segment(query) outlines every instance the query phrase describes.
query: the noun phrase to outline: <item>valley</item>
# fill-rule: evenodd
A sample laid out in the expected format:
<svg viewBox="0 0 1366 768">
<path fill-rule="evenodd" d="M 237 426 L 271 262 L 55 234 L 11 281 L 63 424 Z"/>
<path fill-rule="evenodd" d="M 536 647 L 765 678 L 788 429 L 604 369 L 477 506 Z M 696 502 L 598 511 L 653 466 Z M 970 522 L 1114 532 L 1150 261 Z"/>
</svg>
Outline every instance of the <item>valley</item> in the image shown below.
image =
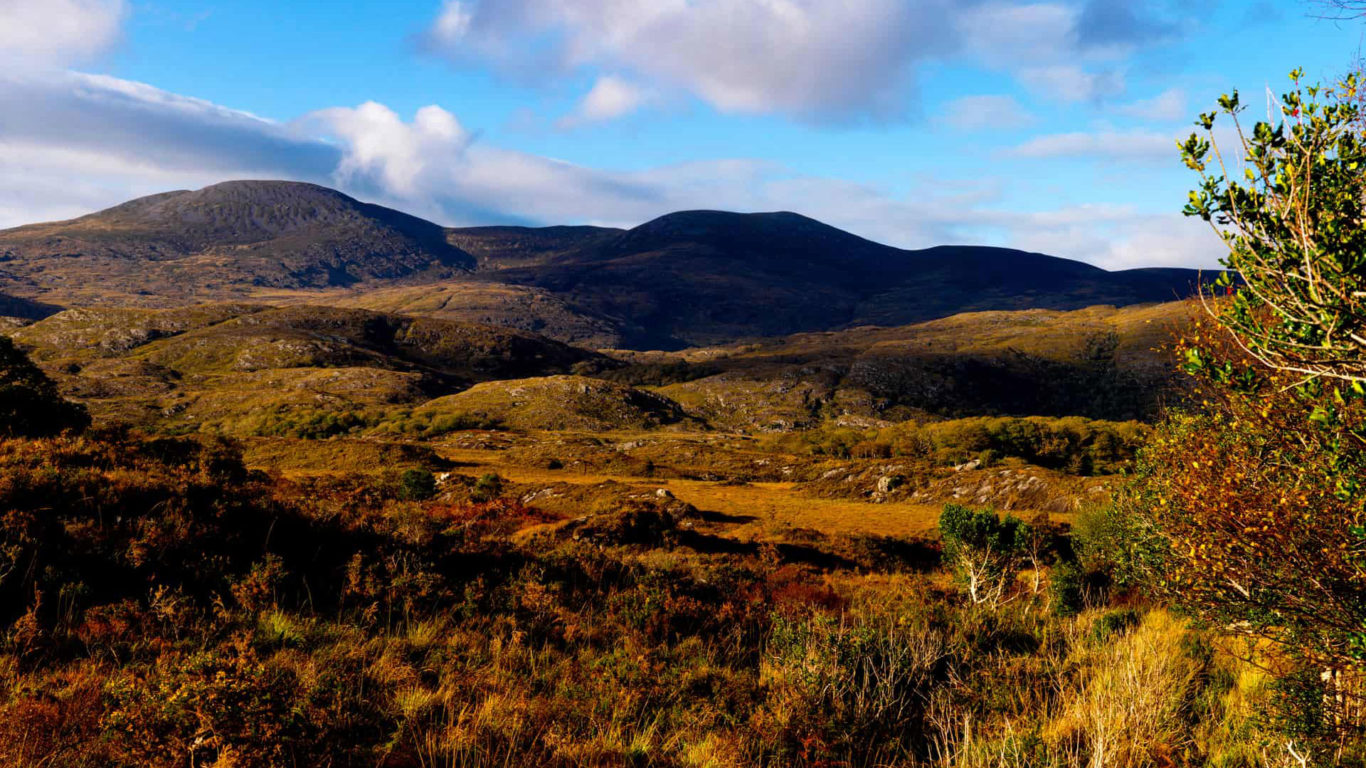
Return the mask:
<svg viewBox="0 0 1366 768">
<path fill-rule="evenodd" d="M 495 477 L 501 494 L 552 516 L 534 530 L 549 532 L 619 503 L 667 500 L 692 511 L 685 525 L 722 548 L 765 544 L 836 552 L 852 538 L 931 541 L 944 503 L 968 503 L 1064 524 L 1109 498 L 1111 478 L 1142 441 L 1146 423 L 1183 395 L 1164 348 L 1196 314 L 1185 302 L 1082 307 L 1093 300 L 1159 298 L 1185 276 L 1112 274 L 1048 257 L 981 248 L 901 253 L 791 214 L 744 215 L 704 212 L 674 214 L 629 231 L 589 227 L 446 229 L 309 185 L 242 181 L 139 200 L 79 220 L 0 232 L 6 276 L 40 295 L 86 304 L 15 322 L 4 332 L 101 425 L 123 424 L 156 435 L 220 436 L 240 441 L 246 466 L 295 481 L 352 475 L 377 481 L 408 469 L 439 474 L 438 499 L 465 500 L 480 478 Z M 217 279 L 178 280 L 176 269 L 200 270 L 211 253 L 227 270 Z M 1033 265 L 1006 280 L 996 269 L 1022 259 Z M 627 349 L 631 341 L 659 341 L 665 349 Z M 771 295 L 755 281 L 780 275 Z M 67 293 L 63 283 L 108 293 Z M 707 318 L 677 313 L 705 306 Z"/>
<path fill-rule="evenodd" d="M 1130 0 L 438 0 L 340 3 L 176 0 L 0 0 L 0 768 L 1366 768 L 1366 58 L 1366 0 L 1183 3 Z"/>
<path fill-rule="evenodd" d="M 1173 344 L 1200 324 L 1193 272 L 1109 272 L 1051 257 L 989 248 L 889 249 L 793 214 L 677 213 L 629 230 L 583 227 L 446 229 L 309 184 L 237 182 L 138 200 L 82 219 L 0 232 L 0 289 L 20 297 L 0 332 L 0 405 L 12 412 L 0 451 L 0 608 L 11 627 L 0 682 L 42 694 L 0 698 L 0 760 L 26 765 L 55 756 L 73 765 L 157 765 L 164 752 L 204 766 L 349 765 L 691 766 L 1001 765 L 986 756 L 1035 752 L 1049 765 L 1072 765 L 1100 727 L 1074 709 L 1090 696 L 1139 694 L 1107 680 L 1116 663 L 1164 658 L 1141 682 L 1226 702 L 1197 716 L 1107 715 L 1102 727 L 1127 729 L 1136 745 L 1181 739 L 1224 754 L 1270 689 L 1236 654 L 1202 650 L 1205 636 L 1120 582 L 1106 554 L 1109 515 L 1162 417 L 1198 394 L 1177 368 Z M 1011 555 L 975 576 L 960 518 Z M 63 702 L 54 716 L 35 702 Z"/>
</svg>

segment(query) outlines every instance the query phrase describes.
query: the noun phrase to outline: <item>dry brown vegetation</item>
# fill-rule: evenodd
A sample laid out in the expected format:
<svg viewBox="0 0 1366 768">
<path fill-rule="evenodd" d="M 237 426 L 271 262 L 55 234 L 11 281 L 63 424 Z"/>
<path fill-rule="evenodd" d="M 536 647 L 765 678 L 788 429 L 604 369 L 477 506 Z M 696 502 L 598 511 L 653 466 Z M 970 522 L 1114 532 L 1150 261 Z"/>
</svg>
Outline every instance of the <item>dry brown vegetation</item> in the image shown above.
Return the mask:
<svg viewBox="0 0 1366 768">
<path fill-rule="evenodd" d="M 0 757 L 15 766 L 546 765 L 550 766 L 1147 765 L 1237 757 L 1239 747 L 1219 734 L 1243 733 L 1237 701 L 1265 697 L 1262 685 L 1243 686 L 1239 662 L 1204 645 L 1204 635 L 1163 614 L 1110 609 L 1093 597 L 1071 616 L 1024 578 L 1010 587 L 1011 601 L 992 609 L 965 605 L 949 578 L 934 569 L 936 546 L 926 539 L 806 531 L 761 531 L 750 541 L 725 535 L 733 521 L 656 492 L 609 487 L 571 514 L 506 497 L 470 502 L 471 491 L 490 484 L 447 477 L 427 501 L 404 501 L 391 473 L 295 474 L 292 480 L 248 473 L 226 445 L 93 432 L 86 436 L 0 442 L 5 541 L 0 597 L 7 629 L 0 657 Z"/>
<path fill-rule="evenodd" d="M 96 430 L 0 439 L 0 761 L 7 765 L 230 768 L 290 766 L 821 766 L 1265 766 L 1285 757 L 1272 723 L 1259 719 L 1276 697 L 1267 677 L 1202 629 L 1109 582 L 1066 528 L 1101 508 L 1149 428 L 1140 423 L 1030 415 L 894 420 L 903 411 L 850 392 L 868 358 L 854 335 L 727 350 L 699 351 L 667 359 L 623 354 L 627 366 L 515 333 L 358 311 L 209 307 L 192 310 L 68 313 L 11 332 L 98 420 Z M 943 355 L 1037 356 L 1086 377 L 1146 362 L 1151 319 L 1172 316 L 1169 309 L 961 318 L 936 332 L 958 345 Z M 726 421 L 675 393 L 731 370 L 783 379 L 823 356 L 836 372 L 807 430 L 769 432 L 783 410 Z M 968 599 L 936 529 L 946 502 L 995 508 L 1029 521 L 1029 545 L 990 602 Z M 933 335 L 914 327 L 868 332 L 913 361 Z M 517 376 L 523 365 L 571 368 L 594 375 Z M 767 401 L 740 398 L 736 413 L 761 414 Z M 1032 324 L 1058 337 L 1029 348 Z M 1113 334 L 1124 341 L 1096 352 L 1091 340 Z M 142 432 L 107 426 L 120 418 L 144 425 Z"/>
</svg>

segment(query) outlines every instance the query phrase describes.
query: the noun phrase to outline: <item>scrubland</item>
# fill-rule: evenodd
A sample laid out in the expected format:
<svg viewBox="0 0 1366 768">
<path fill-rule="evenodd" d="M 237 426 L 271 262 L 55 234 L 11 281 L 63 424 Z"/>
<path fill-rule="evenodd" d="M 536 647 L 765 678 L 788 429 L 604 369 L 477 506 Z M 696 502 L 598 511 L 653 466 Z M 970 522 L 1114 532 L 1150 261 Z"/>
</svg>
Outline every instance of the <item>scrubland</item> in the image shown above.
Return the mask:
<svg viewBox="0 0 1366 768">
<path fill-rule="evenodd" d="M 395 471 L 281 475 L 248 469 L 227 444 L 96 431 L 82 436 L 9 440 L 0 445 L 4 539 L 0 587 L 7 630 L 0 666 L 0 754 L 7 765 L 109 766 L 454 765 L 746 766 L 751 765 L 1261 765 L 1254 715 L 1266 705 L 1266 680 L 1211 634 L 1086 575 L 1071 593 L 1055 586 L 1068 542 L 1049 528 L 1040 579 L 1027 569 L 1014 576 L 999 605 L 965 602 L 932 537 L 848 532 L 813 521 L 801 532 L 768 522 L 741 538 L 709 503 L 732 497 L 617 490 L 572 516 L 508 496 L 511 484 L 445 479 L 419 500 Z"/>
<path fill-rule="evenodd" d="M 59 317 L 12 331 L 47 373 L 7 344 L 0 406 L 12 406 L 0 463 L 0 764 L 31 767 L 538 766 L 1274 766 L 1357 760 L 1351 739 L 1295 732 L 1304 691 L 1278 682 L 1292 666 L 1275 645 L 1238 637 L 1158 599 L 1117 565 L 1111 509 L 1155 429 L 1147 420 L 933 412 L 885 402 L 843 373 L 802 409 L 803 428 L 771 429 L 784 411 L 719 423 L 673 390 L 711 380 L 712 398 L 736 396 L 715 360 L 614 358 L 452 324 L 421 326 L 376 312 L 323 315 L 236 308 L 116 313 L 115 322 L 147 331 L 123 336 L 90 326 L 96 314 Z M 1114 349 L 1079 343 L 1071 375 L 1115 382 Z M 739 410 L 757 415 L 801 360 L 788 359 Z M 729 363 L 754 380 L 749 351 Z M 426 327 L 440 344 L 406 340 Z"/>
</svg>

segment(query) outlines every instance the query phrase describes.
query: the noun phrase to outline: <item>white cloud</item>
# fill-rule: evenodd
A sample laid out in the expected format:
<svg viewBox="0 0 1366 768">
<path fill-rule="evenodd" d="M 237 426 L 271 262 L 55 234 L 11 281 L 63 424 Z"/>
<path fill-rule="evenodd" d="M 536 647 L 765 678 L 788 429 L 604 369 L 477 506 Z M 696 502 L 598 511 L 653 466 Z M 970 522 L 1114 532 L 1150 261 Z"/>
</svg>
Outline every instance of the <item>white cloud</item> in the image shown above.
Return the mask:
<svg viewBox="0 0 1366 768">
<path fill-rule="evenodd" d="M 1012 96 L 998 95 L 978 95 L 959 98 L 946 105 L 939 120 L 948 127 L 961 131 L 1006 131 L 1022 128 L 1034 122 L 1034 117 L 1030 114 Z"/>
<path fill-rule="evenodd" d="M 1111 69 L 1088 70 L 1070 63 L 1049 66 L 1025 67 L 1018 72 L 1017 77 L 1027 87 L 1039 95 L 1058 101 L 1069 102 L 1098 101 L 1122 94 L 1126 87 L 1125 77 L 1121 72 Z"/>
<path fill-rule="evenodd" d="M 1175 135 L 1152 130 L 1131 130 L 1121 131 L 1106 130 L 1094 132 L 1080 132 L 1044 135 L 1031 139 L 1010 150 L 1012 156 L 1027 158 L 1083 158 L 1107 160 L 1130 160 L 1175 159 L 1177 155 Z"/>
<path fill-rule="evenodd" d="M 177 95 L 147 85 L 106 76 L 67 72 L 0 75 L 0 145 L 40 145 L 72 152 L 94 152 L 108 158 L 150 165 L 167 170 L 227 173 L 270 170 L 292 178 L 329 171 L 335 164 L 338 151 L 301 134 L 298 129 L 198 99 Z"/>
<path fill-rule="evenodd" d="M 574 112 L 558 120 L 556 125 L 562 129 L 569 129 L 580 125 L 615 120 L 634 112 L 650 100 L 651 96 L 647 91 L 620 77 L 608 75 L 598 78 L 592 89 L 583 98 Z"/>
<path fill-rule="evenodd" d="M 968 5 L 958 19 L 958 29 L 969 52 L 988 67 L 1011 73 L 1020 83 L 1038 95 L 1061 102 L 1097 101 L 1121 95 L 1126 87 L 1125 60 L 1143 46 L 1157 45 L 1175 38 L 1176 26 L 1148 14 L 1162 11 L 1162 3 L 1127 0 L 1088 0 L 1082 3 L 1042 2 L 1011 2 L 998 0 Z"/>
<path fill-rule="evenodd" d="M 341 140 L 345 150 L 334 175 L 342 184 L 354 183 L 358 177 L 368 177 L 371 182 L 395 195 L 410 196 L 423 192 L 423 180 L 431 168 L 459 161 L 471 138 L 453 115 L 435 104 L 418 109 L 411 125 L 406 123 L 388 107 L 375 102 L 368 102 L 354 108 L 333 108 L 313 113 L 307 120 L 324 125 L 327 130 Z"/>
<path fill-rule="evenodd" d="M 340 161 L 340 152 L 334 147 L 302 134 L 293 126 L 280 125 L 246 113 L 128 81 L 102 76 L 67 72 L 0 75 L 0 227 L 70 217 L 137 196 L 179 187 L 199 186 L 230 178 L 262 177 L 325 180 Z"/>
<path fill-rule="evenodd" d="M 1109 269 L 1127 269 L 1147 267 L 1179 267 L 1213 269 L 1218 267 L 1218 259 L 1224 252 L 1221 242 L 1205 223 L 1179 214 L 1145 214 L 1127 206 L 1106 206 L 1086 205 L 1044 212 L 1000 214 L 994 218 L 999 225 L 1008 227 L 1011 233 L 1009 243 L 1015 247 L 1081 260 Z"/>
<path fill-rule="evenodd" d="M 1175 122 L 1192 116 L 1187 112 L 1187 97 L 1184 91 L 1178 88 L 1173 88 L 1164 91 L 1151 98 L 1139 100 L 1120 106 L 1117 111 L 1124 116 L 1151 122 Z"/>
<path fill-rule="evenodd" d="M 1123 91 L 1125 59 L 1143 46 L 1172 40 L 1176 26 L 1150 16 L 1157 4 L 1120 0 L 681 0 L 446 0 L 423 36 L 428 49 L 460 63 L 491 64 L 512 75 L 542 85 L 579 79 L 583 74 L 618 73 L 646 90 L 690 95 L 728 113 L 777 113 L 815 121 L 901 117 L 911 105 L 917 68 L 925 62 L 964 60 L 1009 74 L 1044 95 L 1063 101 L 1091 100 Z"/>
<path fill-rule="evenodd" d="M 1079 12 L 1073 6 L 1049 2 L 1023 4 L 999 1 L 968 5 L 956 21 L 957 31 L 966 42 L 969 52 L 987 65 L 1002 69 L 1068 60 L 1076 55 L 1076 26 Z"/>
<path fill-rule="evenodd" d="M 925 58 L 948 52 L 955 42 L 949 26 L 956 6 L 952 0 L 664 0 L 645 3 L 628 0 L 448 0 L 427 34 L 431 47 L 453 58 L 492 61 L 511 71 L 544 75 L 590 66 L 628 73 L 663 89 L 677 89 L 702 99 L 722 111 L 736 113 L 778 112 L 808 118 L 894 115 L 905 107 L 912 66 Z"/>
<path fill-rule="evenodd" d="M 0 63 L 7 67 L 62 66 L 89 60 L 106 52 L 118 41 L 128 9 L 127 0 L 0 0 Z"/>
</svg>

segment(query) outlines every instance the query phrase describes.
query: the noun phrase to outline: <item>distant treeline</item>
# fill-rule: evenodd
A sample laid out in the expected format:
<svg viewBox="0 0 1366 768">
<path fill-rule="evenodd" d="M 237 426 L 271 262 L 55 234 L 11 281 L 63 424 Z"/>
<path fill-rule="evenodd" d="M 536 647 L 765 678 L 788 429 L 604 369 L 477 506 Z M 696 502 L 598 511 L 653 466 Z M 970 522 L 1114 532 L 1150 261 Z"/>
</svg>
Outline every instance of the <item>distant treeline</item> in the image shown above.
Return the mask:
<svg viewBox="0 0 1366 768">
<path fill-rule="evenodd" d="M 1017 458 L 1037 465 L 1083 475 L 1111 473 L 1133 458 L 1151 430 L 1140 422 L 1097 421 L 1078 417 L 979 417 L 928 423 L 909 421 L 883 428 L 867 430 L 833 426 L 771 437 L 776 448 L 841 458 L 919 458 L 940 464 L 957 464 L 976 460 L 987 466 L 1005 458 Z"/>
</svg>

